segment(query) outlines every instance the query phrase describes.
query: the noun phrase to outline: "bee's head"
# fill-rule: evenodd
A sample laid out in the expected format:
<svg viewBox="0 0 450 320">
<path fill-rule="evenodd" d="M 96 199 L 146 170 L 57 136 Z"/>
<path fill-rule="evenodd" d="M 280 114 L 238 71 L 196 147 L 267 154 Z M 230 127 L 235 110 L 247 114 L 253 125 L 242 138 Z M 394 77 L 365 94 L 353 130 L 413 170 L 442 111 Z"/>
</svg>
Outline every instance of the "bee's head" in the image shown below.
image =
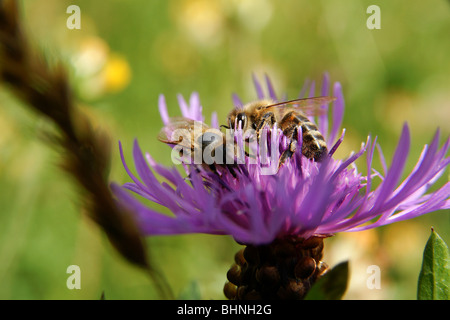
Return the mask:
<svg viewBox="0 0 450 320">
<path fill-rule="evenodd" d="M 228 122 L 229 128 L 234 129 L 235 129 L 240 126 L 244 131 L 247 129 L 248 123 L 248 118 L 246 113 L 244 109 L 236 108 L 229 113 L 228 118 Z"/>
</svg>

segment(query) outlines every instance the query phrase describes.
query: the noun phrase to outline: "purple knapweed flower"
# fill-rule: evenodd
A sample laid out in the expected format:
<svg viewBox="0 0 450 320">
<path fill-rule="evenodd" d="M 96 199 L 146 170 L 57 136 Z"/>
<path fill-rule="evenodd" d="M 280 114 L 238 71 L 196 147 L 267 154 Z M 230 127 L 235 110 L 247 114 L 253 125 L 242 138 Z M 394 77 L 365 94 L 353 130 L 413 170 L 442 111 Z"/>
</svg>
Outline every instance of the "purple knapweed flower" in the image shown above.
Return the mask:
<svg viewBox="0 0 450 320">
<path fill-rule="evenodd" d="M 428 189 L 443 173 L 450 161 L 446 155 L 450 142 L 449 138 L 439 149 L 439 129 L 430 144 L 425 146 L 413 170 L 401 181 L 402 173 L 407 160 L 410 146 L 410 133 L 408 125 L 404 125 L 391 165 L 387 168 L 381 149 L 377 148 L 385 172 L 379 172 L 371 167 L 378 139 L 369 137 L 357 152 L 342 160 L 333 158 L 334 153 L 343 140 L 345 130 L 340 130 L 344 109 L 344 100 L 340 84 L 336 81 L 331 90 L 336 99 L 329 110 L 316 118 L 316 122 L 328 145 L 330 155 L 320 162 L 309 160 L 299 151 L 282 166 L 276 174 L 266 174 L 262 171 L 268 167 L 261 165 L 259 153 L 255 162 L 246 157 L 245 163 L 237 165 L 234 175 L 225 169 L 216 174 L 200 168 L 194 164 L 184 164 L 187 176 L 181 175 L 176 167 L 167 167 L 155 162 L 149 153 L 143 154 L 137 141 L 133 142 L 133 157 L 138 177 L 132 173 L 125 159 L 121 144 L 120 153 L 125 169 L 133 181 L 120 186 L 111 184 L 119 204 L 135 213 L 138 225 L 145 235 L 170 235 L 190 233 L 203 233 L 221 235 L 230 235 L 239 242 L 254 245 L 268 244 L 278 238 L 289 237 L 306 238 L 343 232 L 364 230 L 419 216 L 437 210 L 450 208 L 450 182 L 433 192 L 427 193 Z M 204 121 L 198 93 L 193 93 L 188 104 L 182 96 L 178 96 L 182 116 L 195 120 Z M 261 83 L 254 77 L 258 99 L 267 98 L 279 101 L 270 81 L 266 76 L 268 96 L 264 94 Z M 132 193 L 168 208 L 174 215 L 163 214 L 141 202 Z M 267 129 L 275 131 L 267 137 L 268 143 L 279 143 L 281 149 L 286 147 L 286 139 L 278 129 Z M 159 108 L 164 125 L 170 122 L 164 96 L 159 97 Z M 321 85 L 320 96 L 330 95 L 330 78 L 325 74 Z M 299 96 L 315 96 L 315 84 L 305 85 Z M 354 161 L 365 154 L 366 166 L 362 172 L 357 169 Z M 232 95 L 235 107 L 242 107 L 243 103 L 237 95 Z M 211 127 L 220 127 L 215 113 L 211 121 Z M 374 188 L 376 178 L 381 182 Z"/>
<path fill-rule="evenodd" d="M 126 163 L 121 144 L 120 153 L 125 169 L 133 181 L 120 186 L 112 184 L 118 203 L 134 214 L 144 235 L 169 235 L 189 233 L 204 233 L 230 236 L 247 246 L 235 255 L 235 262 L 227 273 L 227 281 L 224 287 L 224 295 L 230 299 L 303 299 L 311 287 L 329 268 L 323 261 L 323 238 L 341 232 L 364 230 L 419 216 L 437 210 L 450 208 L 450 182 L 433 192 L 426 193 L 444 172 L 450 161 L 446 154 L 450 145 L 450 137 L 439 149 L 439 129 L 430 144 L 425 146 L 413 170 L 401 181 L 410 146 L 410 134 L 408 124 L 404 125 L 389 170 L 376 138 L 369 136 L 358 151 L 341 160 L 333 157 L 343 140 L 345 129 L 340 133 L 344 110 L 344 101 L 340 84 L 336 82 L 330 91 L 329 77 L 325 73 L 320 92 L 321 97 L 331 95 L 336 98 L 330 109 L 325 104 L 315 121 L 327 144 L 329 153 L 318 162 L 307 158 L 302 153 L 302 128 L 298 128 L 298 145 L 295 153 L 279 166 L 279 156 L 289 147 L 290 141 L 276 125 L 249 136 L 242 132 L 242 121 L 233 125 L 232 140 L 226 139 L 227 161 L 229 150 L 235 151 L 233 164 L 221 162 L 190 162 L 192 155 L 186 148 L 188 156 L 175 147 L 189 140 L 196 151 L 206 149 L 203 138 L 195 145 L 199 137 L 195 130 L 182 134 L 172 140 L 169 135 L 179 124 L 179 118 L 169 118 L 164 96 L 159 97 L 159 109 L 164 125 L 162 140 L 171 146 L 172 160 L 181 160 L 187 175 L 182 175 L 174 166 L 167 167 L 155 162 L 149 153 L 143 154 L 136 140 L 134 144 L 133 156 L 138 178 L 133 174 Z M 193 93 L 188 104 L 182 96 L 178 96 L 182 117 L 189 119 L 181 122 L 197 125 L 205 122 L 198 94 Z M 275 102 L 279 100 L 268 77 L 265 78 L 269 95 L 264 94 L 260 82 L 254 78 L 258 99 L 269 98 Z M 169 209 L 173 215 L 163 214 L 139 201 L 129 191 Z M 306 82 L 298 98 L 315 96 L 315 84 Z M 384 172 L 380 173 L 371 166 L 377 148 Z M 220 140 L 218 115 L 212 114 L 211 126 Z M 358 172 L 355 161 L 365 154 L 367 168 Z M 236 94 L 232 98 L 235 108 L 242 108 L 244 104 Z M 248 152 L 237 156 L 246 144 Z M 226 159 L 220 155 L 216 160 Z"/>
</svg>

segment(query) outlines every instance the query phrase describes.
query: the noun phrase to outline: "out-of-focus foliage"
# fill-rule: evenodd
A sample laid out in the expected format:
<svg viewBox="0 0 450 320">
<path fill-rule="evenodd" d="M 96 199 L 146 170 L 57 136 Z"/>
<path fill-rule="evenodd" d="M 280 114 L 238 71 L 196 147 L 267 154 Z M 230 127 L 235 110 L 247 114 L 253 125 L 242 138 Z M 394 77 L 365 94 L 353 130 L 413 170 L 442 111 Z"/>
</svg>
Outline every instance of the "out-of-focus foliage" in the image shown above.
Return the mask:
<svg viewBox="0 0 450 320">
<path fill-rule="evenodd" d="M 386 157 L 390 159 L 404 120 L 411 125 L 413 144 L 409 170 L 419 155 L 423 145 L 431 140 L 434 130 L 440 126 L 444 137 L 449 134 L 450 106 L 450 68 L 448 32 L 450 28 L 450 6 L 445 0 L 417 1 L 409 5 L 385 1 L 379 4 L 381 11 L 381 30 L 369 30 L 366 26 L 368 1 L 184 0 L 156 1 L 152 0 L 100 1 L 35 0 L 22 2 L 24 22 L 34 42 L 52 59 L 63 59 L 70 72 L 74 92 L 80 105 L 96 124 L 108 130 L 113 141 L 121 140 L 130 161 L 132 140 L 136 137 L 144 150 L 148 150 L 157 161 L 171 165 L 169 149 L 155 139 L 162 125 L 157 106 L 158 94 L 165 94 L 171 115 L 178 115 L 177 92 L 187 97 L 193 91 L 198 91 L 206 114 L 216 111 L 222 122 L 232 106 L 231 93 L 236 92 L 245 102 L 255 98 L 250 75 L 269 75 L 278 91 L 296 98 L 305 78 L 319 81 L 323 72 L 328 71 L 332 81 L 342 81 L 346 103 L 344 126 L 348 129 L 338 157 L 356 149 L 369 133 L 377 135 Z M 20 106 L 4 89 L 0 90 L 0 299 L 98 299 L 103 291 L 109 299 L 147 299 L 158 298 L 147 276 L 124 262 L 112 249 L 97 227 L 82 217 L 75 187 L 55 165 L 59 156 L 41 141 L 40 132 L 49 125 Z M 352 266 L 349 286 L 345 299 L 415 299 L 417 280 L 421 264 L 422 252 L 431 224 L 448 244 L 450 233 L 449 212 L 436 212 L 420 218 L 365 232 L 338 235 L 325 242 L 326 260 L 329 266 L 348 259 Z M 239 246 L 229 237 L 200 235 L 148 238 L 154 258 L 177 294 L 186 290 L 193 281 L 199 285 L 200 296 L 205 299 L 221 299 L 227 271 Z M 70 290 L 66 288 L 67 267 L 73 263 L 81 267 L 81 290 Z M 81 30 L 71 30 L 66 27 L 67 6 L 77 4 L 81 10 Z M 381 289 L 368 289 L 366 285 L 369 265 L 380 266 L 382 280 Z M 120 183 L 128 182 L 117 152 L 112 160 L 111 179 Z M 448 173 L 440 179 L 441 184 L 448 179 Z"/>
</svg>

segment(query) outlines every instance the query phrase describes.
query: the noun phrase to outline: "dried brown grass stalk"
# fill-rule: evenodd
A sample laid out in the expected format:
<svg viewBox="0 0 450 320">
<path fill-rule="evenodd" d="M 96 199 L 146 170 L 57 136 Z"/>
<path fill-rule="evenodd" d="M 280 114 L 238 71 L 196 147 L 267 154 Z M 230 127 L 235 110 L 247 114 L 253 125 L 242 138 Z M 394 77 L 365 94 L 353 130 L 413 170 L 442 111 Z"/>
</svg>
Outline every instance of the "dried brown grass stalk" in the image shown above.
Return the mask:
<svg viewBox="0 0 450 320">
<path fill-rule="evenodd" d="M 56 125 L 57 131 L 52 137 L 63 157 L 62 165 L 66 172 L 74 178 L 82 190 L 82 197 L 89 215 L 104 231 L 112 244 L 125 259 L 147 271 L 154 281 L 161 295 L 166 298 L 171 298 L 170 289 L 163 277 L 148 260 L 146 246 L 131 215 L 124 212 L 116 206 L 108 185 L 108 177 L 110 157 L 110 143 L 106 134 L 93 128 L 88 118 L 75 107 L 71 94 L 67 76 L 63 66 L 50 67 L 43 57 L 32 50 L 22 30 L 18 12 L 17 2 L 13 0 L 0 0 L 0 81 L 7 85 L 16 96 L 37 113 L 45 116 Z"/>
</svg>

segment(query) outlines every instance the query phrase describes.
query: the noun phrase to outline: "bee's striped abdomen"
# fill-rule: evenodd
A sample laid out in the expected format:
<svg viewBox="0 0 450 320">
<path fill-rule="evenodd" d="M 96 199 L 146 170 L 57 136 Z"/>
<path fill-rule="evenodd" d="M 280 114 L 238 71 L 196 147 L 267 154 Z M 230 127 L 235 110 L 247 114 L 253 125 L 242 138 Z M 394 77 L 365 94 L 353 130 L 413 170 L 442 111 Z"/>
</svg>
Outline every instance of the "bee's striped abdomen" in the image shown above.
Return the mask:
<svg viewBox="0 0 450 320">
<path fill-rule="evenodd" d="M 286 136 L 292 136 L 295 132 L 296 126 L 301 126 L 302 130 L 302 138 L 303 142 L 302 147 L 302 152 L 305 157 L 319 161 L 327 154 L 327 147 L 323 136 L 318 129 L 318 127 L 305 116 L 298 112 L 294 111 L 291 111 L 284 115 L 280 123 L 280 126 Z"/>
</svg>

